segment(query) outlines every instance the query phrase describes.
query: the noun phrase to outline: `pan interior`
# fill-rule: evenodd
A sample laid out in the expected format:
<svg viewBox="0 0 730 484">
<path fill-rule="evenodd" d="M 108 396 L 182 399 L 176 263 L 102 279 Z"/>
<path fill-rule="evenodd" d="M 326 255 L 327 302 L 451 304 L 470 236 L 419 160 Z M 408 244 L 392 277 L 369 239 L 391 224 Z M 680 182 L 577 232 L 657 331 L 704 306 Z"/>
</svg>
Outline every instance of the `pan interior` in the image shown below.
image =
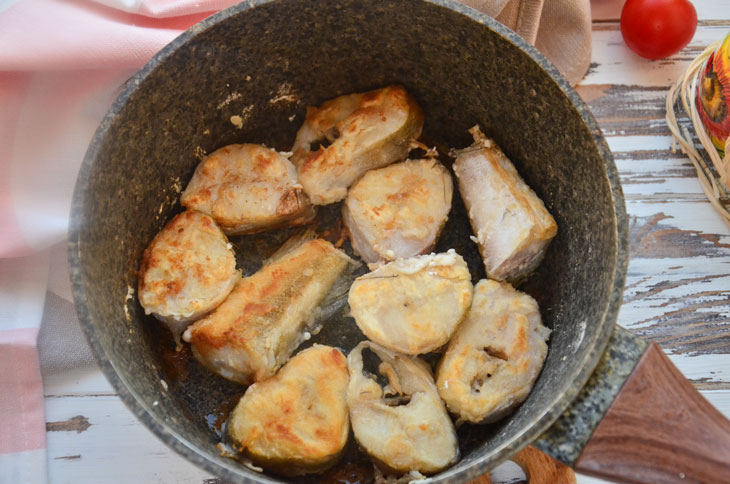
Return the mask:
<svg viewBox="0 0 730 484">
<path fill-rule="evenodd" d="M 132 79 L 99 130 L 87 156 L 74 203 L 71 255 L 75 294 L 88 337 L 109 377 L 148 426 L 190 459 L 237 482 L 263 478 L 235 462 L 221 457 L 216 447 L 222 417 L 245 388 L 222 380 L 201 368 L 186 352 L 174 353 L 169 333 L 144 312 L 128 291 L 136 288 L 136 272 L 143 249 L 179 207 L 176 201 L 202 155 L 232 142 L 255 142 L 288 151 L 307 107 L 338 95 L 401 83 L 416 97 L 427 115 L 423 139 L 444 149 L 470 145 L 469 128 L 477 123 L 502 147 L 557 220 L 559 230 L 540 269 L 522 288 L 538 299 L 545 324 L 553 329 L 546 364 L 528 400 L 509 418 L 490 426 L 465 426 L 460 429 L 463 459 L 443 480 L 478 461 L 482 470 L 536 435 L 535 423 L 559 403 L 586 365 L 595 365 L 596 352 L 613 321 L 604 317 L 612 293 L 617 262 L 617 222 L 606 158 L 580 113 L 549 73 L 512 41 L 515 37 L 494 22 L 483 23 L 437 3 L 365 0 L 282 0 L 235 7 L 183 35 Z M 455 192 L 455 205 L 438 249 L 455 248 L 467 259 L 475 281 L 485 276 L 462 203 Z M 291 230 L 271 234 L 234 238 L 239 264 L 246 274 L 256 270 Z M 351 319 L 339 315 L 313 339 L 348 350 L 363 337 Z M 338 225 L 337 206 L 324 208 L 319 230 Z M 350 470 L 368 467 L 355 459 Z"/>
</svg>

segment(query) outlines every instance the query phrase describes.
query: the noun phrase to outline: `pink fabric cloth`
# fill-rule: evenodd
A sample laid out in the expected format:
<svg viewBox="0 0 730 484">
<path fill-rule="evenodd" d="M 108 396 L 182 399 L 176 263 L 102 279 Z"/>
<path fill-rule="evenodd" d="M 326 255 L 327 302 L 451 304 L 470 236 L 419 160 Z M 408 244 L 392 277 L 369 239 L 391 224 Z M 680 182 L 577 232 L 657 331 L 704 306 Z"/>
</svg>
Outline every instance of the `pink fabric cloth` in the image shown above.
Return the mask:
<svg viewBox="0 0 730 484">
<path fill-rule="evenodd" d="M 23 256 L 48 247 L 65 236 L 70 199 L 76 174 L 89 140 L 122 83 L 159 50 L 187 28 L 211 14 L 214 10 L 234 4 L 235 0 L 182 1 L 148 1 L 104 0 L 122 8 L 114 8 L 87 0 L 27 0 L 13 4 L 0 14 L 0 140 L 6 148 L 0 172 L 0 256 Z"/>
<path fill-rule="evenodd" d="M 0 415 L 0 428 L 4 429 L 0 434 L 0 453 L 34 450 L 45 447 L 45 429 L 37 424 L 38 417 L 43 415 L 42 385 L 40 372 L 38 367 L 35 343 L 38 332 L 38 328 L 24 328 L 22 329 L 0 331 L 0 367 L 3 371 L 0 375 L 0 407 L 3 411 Z"/>
<path fill-rule="evenodd" d="M 26 0 L 11 4 L 0 2 L 0 145 L 3 149 L 0 161 L 0 483 L 41 484 L 47 482 L 44 401 L 37 340 L 45 308 L 55 314 L 46 314 L 46 345 L 65 341 L 58 333 L 58 322 L 67 324 L 79 348 L 74 351 L 46 352 L 45 361 L 58 368 L 68 367 L 63 356 L 73 354 L 89 362 L 88 353 L 75 321 L 57 316 L 72 307 L 66 269 L 59 278 L 54 266 L 64 269 L 65 249 L 62 243 L 66 235 L 70 203 L 76 174 L 92 135 L 125 80 L 141 67 L 151 56 L 187 28 L 221 8 L 234 4 L 235 0 L 104 0 L 114 6 L 82 0 Z"/>
<path fill-rule="evenodd" d="M 107 69 L 139 68 L 156 52 L 180 33 L 195 23 L 210 15 L 210 10 L 196 10 L 192 8 L 193 2 L 177 2 L 177 9 L 187 15 L 177 17 L 152 18 L 141 14 L 129 13 L 86 0 L 27 0 L 16 3 L 0 15 L 0 67 L 6 71 L 27 71 L 44 72 L 56 70 Z M 211 2 L 199 2 L 201 6 L 207 7 L 212 4 L 219 8 L 237 3 L 232 0 Z M 159 0 L 151 3 L 158 4 L 163 3 Z M 163 12 L 171 13 L 172 9 Z"/>
<path fill-rule="evenodd" d="M 36 342 L 45 298 L 49 269 L 49 257 L 46 251 L 28 257 L 0 259 L 0 483 L 41 483 L 46 481 L 45 434 L 43 389 L 36 348 Z"/>
</svg>

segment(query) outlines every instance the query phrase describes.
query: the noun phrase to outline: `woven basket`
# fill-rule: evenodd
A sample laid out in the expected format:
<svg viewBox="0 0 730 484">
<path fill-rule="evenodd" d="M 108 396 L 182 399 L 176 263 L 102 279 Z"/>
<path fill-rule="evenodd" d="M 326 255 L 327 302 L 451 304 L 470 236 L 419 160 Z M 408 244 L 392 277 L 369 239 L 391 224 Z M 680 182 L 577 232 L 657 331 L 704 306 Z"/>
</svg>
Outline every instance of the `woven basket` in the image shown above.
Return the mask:
<svg viewBox="0 0 730 484">
<path fill-rule="evenodd" d="M 673 147 L 675 151 L 677 142 L 680 148 L 690 159 L 695 167 L 699 180 L 708 199 L 721 215 L 726 224 L 730 227 L 730 136 L 725 143 L 724 157 L 717 150 L 703 124 L 695 101 L 700 78 L 707 60 L 723 43 L 722 39 L 708 46 L 690 65 L 684 74 L 668 92 L 666 104 L 666 118 L 667 124 L 674 138 Z"/>
</svg>

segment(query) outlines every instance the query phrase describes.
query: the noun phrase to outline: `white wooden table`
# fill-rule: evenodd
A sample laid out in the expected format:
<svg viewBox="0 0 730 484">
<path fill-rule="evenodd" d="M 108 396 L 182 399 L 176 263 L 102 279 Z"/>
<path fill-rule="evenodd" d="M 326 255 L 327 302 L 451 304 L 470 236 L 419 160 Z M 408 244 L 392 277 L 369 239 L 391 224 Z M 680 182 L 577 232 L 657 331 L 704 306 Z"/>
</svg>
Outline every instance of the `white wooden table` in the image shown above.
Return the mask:
<svg viewBox="0 0 730 484">
<path fill-rule="evenodd" d="M 620 0 L 593 0 L 593 63 L 588 74 L 577 90 L 588 103 L 606 135 L 621 175 L 631 226 L 631 256 L 624 300 L 618 324 L 660 345 L 676 365 L 719 410 L 730 418 L 730 232 L 705 198 L 688 158 L 671 151 L 671 138 L 664 121 L 664 105 L 667 87 L 680 76 L 689 62 L 711 42 L 724 36 L 730 29 L 730 0 L 694 0 L 700 20 L 694 39 L 685 50 L 666 60 L 650 62 L 637 57 L 624 46 L 619 29 Z M 220 482 L 171 451 L 130 414 L 97 368 L 58 373 L 45 379 L 49 478 L 53 484 L 113 483 L 212 484 Z M 596 484 L 604 481 L 578 476 L 579 484 Z"/>
</svg>

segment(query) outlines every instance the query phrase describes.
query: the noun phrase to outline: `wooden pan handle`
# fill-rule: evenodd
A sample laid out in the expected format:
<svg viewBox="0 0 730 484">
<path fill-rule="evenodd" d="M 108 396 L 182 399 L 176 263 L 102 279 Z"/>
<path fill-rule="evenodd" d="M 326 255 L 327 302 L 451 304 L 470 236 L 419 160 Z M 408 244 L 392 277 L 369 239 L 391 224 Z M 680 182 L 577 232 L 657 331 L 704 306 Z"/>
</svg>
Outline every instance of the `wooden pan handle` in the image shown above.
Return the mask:
<svg viewBox="0 0 730 484">
<path fill-rule="evenodd" d="M 575 464 L 576 471 L 618 482 L 659 484 L 664 483 L 713 483 L 730 482 L 730 422 L 706 400 L 678 370 L 655 343 L 644 353 L 592 435 Z"/>
<path fill-rule="evenodd" d="M 526 476 L 528 484 L 576 484 L 576 477 L 572 469 L 556 460 L 532 446 L 528 446 L 510 459 L 522 469 Z M 469 482 L 469 484 L 493 484 L 488 473 Z"/>
<path fill-rule="evenodd" d="M 559 462 L 548 455 L 542 452 L 533 446 L 528 446 L 511 459 L 514 462 L 524 471 L 529 484 L 576 484 L 576 478 L 575 474 L 571 468 Z"/>
</svg>

